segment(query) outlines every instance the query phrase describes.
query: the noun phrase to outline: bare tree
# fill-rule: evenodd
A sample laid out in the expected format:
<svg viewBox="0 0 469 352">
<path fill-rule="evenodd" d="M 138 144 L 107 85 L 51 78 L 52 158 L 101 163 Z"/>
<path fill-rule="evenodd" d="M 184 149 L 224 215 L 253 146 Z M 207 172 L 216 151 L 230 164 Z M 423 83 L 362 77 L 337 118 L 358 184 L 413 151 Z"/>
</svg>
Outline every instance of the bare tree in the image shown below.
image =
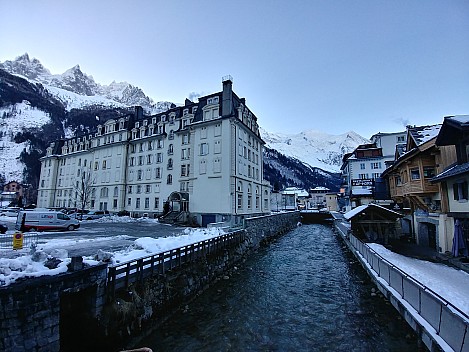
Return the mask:
<svg viewBox="0 0 469 352">
<path fill-rule="evenodd" d="M 81 210 L 81 214 L 80 219 L 82 219 L 84 211 L 90 205 L 93 192 L 93 186 L 96 177 L 92 173 L 90 167 L 86 169 L 82 170 L 80 177 L 73 186 L 73 190 L 75 198 L 75 204 L 79 206 Z"/>
</svg>

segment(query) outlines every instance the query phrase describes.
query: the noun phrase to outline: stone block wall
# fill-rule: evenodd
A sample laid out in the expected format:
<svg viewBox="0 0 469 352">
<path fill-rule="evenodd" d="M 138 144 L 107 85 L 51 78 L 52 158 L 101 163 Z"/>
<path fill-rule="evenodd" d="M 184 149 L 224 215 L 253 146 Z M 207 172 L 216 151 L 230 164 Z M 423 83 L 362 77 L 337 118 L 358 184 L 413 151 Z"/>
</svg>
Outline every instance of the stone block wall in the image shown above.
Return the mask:
<svg viewBox="0 0 469 352">
<path fill-rule="evenodd" d="M 61 323 L 68 318 L 64 316 L 64 308 L 61 302 L 64 294 L 72 295 L 83 291 L 92 287 L 92 294 L 88 297 L 83 297 L 88 315 L 96 317 L 100 311 L 105 300 L 106 264 L 68 273 L 52 276 L 46 276 L 35 278 L 28 278 L 12 285 L 0 289 L 0 351 L 61 351 L 61 340 L 60 335 Z M 73 317 L 69 317 L 72 322 Z"/>
</svg>

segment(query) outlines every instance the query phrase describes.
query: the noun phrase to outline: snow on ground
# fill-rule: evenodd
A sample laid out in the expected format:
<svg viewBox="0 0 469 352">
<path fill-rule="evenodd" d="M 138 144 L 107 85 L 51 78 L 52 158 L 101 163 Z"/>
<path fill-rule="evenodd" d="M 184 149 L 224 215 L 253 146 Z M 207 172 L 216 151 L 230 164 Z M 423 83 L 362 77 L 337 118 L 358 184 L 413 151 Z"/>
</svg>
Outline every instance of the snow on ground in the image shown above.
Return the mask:
<svg viewBox="0 0 469 352">
<path fill-rule="evenodd" d="M 49 114 L 30 106 L 29 101 L 23 101 L 22 103 L 18 103 L 11 106 L 0 108 L 0 169 L 5 175 L 7 181 L 22 181 L 23 175 L 24 164 L 19 161 L 19 157 L 24 148 L 28 148 L 28 143 L 15 143 L 14 138 L 17 133 L 29 128 L 35 128 L 40 127 L 49 122 L 50 118 Z"/>
<path fill-rule="evenodd" d="M 448 301 L 465 313 L 469 315 L 469 274 L 461 270 L 445 265 L 412 258 L 397 254 L 387 249 L 381 245 L 373 243 L 368 243 L 370 248 L 394 265 Z"/>
<path fill-rule="evenodd" d="M 225 233 L 221 228 L 200 228 L 196 229 L 192 228 L 186 228 L 183 235 L 161 238 L 157 238 L 143 237 L 136 240 L 130 247 L 123 251 L 114 253 L 112 259 L 112 263 L 116 264 L 119 263 L 126 262 L 158 253 L 185 246 L 191 244 L 207 240 L 211 238 L 217 237 Z"/>
<path fill-rule="evenodd" d="M 91 242 L 97 240 L 93 239 L 59 238 L 51 240 L 44 244 L 39 244 L 36 252 L 32 254 L 28 254 L 12 259 L 4 258 L 0 258 L 0 287 L 9 285 L 22 278 L 29 277 L 37 277 L 47 275 L 56 275 L 67 271 L 67 265 L 71 261 L 66 250 L 56 249 L 61 246 L 65 247 L 73 244 Z M 209 239 L 224 234 L 224 230 L 217 228 L 186 228 L 183 235 L 160 238 L 155 238 L 143 237 L 135 240 L 133 244 L 126 249 L 111 254 L 111 263 L 119 263 L 131 261 L 140 258 L 148 256 Z M 53 257 L 61 259 L 61 262 L 56 269 L 49 269 L 44 265 Z M 90 265 L 95 265 L 99 263 L 92 257 L 84 258 L 84 263 Z M 100 219 L 91 221 L 112 221 L 119 217 L 111 217 L 111 219 L 106 220 Z M 54 248 L 52 255 L 48 255 L 44 252 L 51 248 Z M 117 236 L 107 237 L 108 240 L 115 240 Z M 152 219 L 143 219 L 139 221 L 157 221 Z M 106 238 L 98 238 L 99 241 L 106 240 Z M 136 220 L 127 217 L 127 221 Z M 123 238 L 128 238 L 128 236 L 119 236 Z"/>
</svg>

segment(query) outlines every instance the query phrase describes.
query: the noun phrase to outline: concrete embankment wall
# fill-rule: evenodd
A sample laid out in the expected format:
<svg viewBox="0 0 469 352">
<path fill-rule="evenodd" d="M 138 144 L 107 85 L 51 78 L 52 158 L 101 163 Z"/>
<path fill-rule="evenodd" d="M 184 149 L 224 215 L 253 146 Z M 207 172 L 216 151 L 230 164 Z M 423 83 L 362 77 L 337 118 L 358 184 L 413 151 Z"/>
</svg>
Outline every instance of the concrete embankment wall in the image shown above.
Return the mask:
<svg viewBox="0 0 469 352">
<path fill-rule="evenodd" d="M 218 280 L 228 279 L 231 273 L 249 254 L 263 243 L 296 227 L 300 217 L 298 212 L 292 212 L 260 217 L 245 220 L 244 229 L 236 231 L 236 242 L 232 242 L 228 245 L 213 248 L 206 253 L 202 251 L 189 254 L 188 248 L 177 252 L 173 260 L 172 252 L 161 262 L 163 270 L 157 270 L 150 275 L 144 275 L 147 271 L 131 275 L 131 269 L 127 273 L 129 277 L 138 277 L 138 280 L 126 280 L 123 287 L 116 289 L 114 285 L 110 285 L 111 268 L 104 264 L 50 277 L 29 278 L 19 283 L 0 289 L 0 351 L 59 351 L 80 350 L 87 351 L 100 350 L 111 351 L 138 344 L 138 340 L 155 327 L 162 323 L 177 310 L 184 307 L 195 297 Z M 141 270 L 149 269 L 142 265 Z M 197 254 L 193 259 L 192 254 Z"/>
<path fill-rule="evenodd" d="M 351 233 L 349 227 L 340 220 L 334 220 L 335 228 L 350 250 L 357 258 L 382 293 L 399 312 L 416 332 L 422 341 L 430 351 L 469 351 L 469 317 L 424 285 L 394 265 L 383 258 Z"/>
</svg>

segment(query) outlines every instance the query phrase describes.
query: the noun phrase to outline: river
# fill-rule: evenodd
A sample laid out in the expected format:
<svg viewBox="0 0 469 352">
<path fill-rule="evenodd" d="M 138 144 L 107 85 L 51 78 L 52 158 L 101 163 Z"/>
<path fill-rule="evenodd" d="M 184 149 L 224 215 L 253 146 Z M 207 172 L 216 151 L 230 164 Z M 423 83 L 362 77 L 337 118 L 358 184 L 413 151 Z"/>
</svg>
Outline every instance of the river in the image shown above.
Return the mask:
<svg viewBox="0 0 469 352">
<path fill-rule="evenodd" d="M 303 225 L 280 237 L 254 254 L 229 278 L 219 281 L 138 345 L 151 347 L 154 351 L 383 351 L 418 351 L 417 337 L 397 312 L 379 293 L 364 270 L 342 241 L 335 235 L 330 227 L 325 225 Z"/>
</svg>

